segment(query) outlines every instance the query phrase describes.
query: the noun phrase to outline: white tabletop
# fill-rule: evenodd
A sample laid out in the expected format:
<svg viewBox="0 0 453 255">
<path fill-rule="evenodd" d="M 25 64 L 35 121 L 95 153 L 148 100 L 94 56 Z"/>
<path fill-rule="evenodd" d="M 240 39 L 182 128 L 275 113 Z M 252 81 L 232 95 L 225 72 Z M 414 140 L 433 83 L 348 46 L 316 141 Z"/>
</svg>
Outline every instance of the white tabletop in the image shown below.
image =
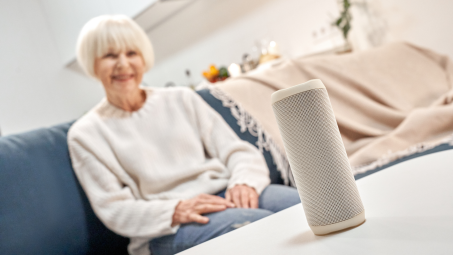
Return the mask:
<svg viewBox="0 0 453 255">
<path fill-rule="evenodd" d="M 304 254 L 453 254 L 453 149 L 424 156 L 401 163 L 358 180 L 357 184 L 363 201 L 367 220 L 363 225 L 350 230 L 326 236 L 315 236 L 308 226 L 301 204 L 292 207 L 261 220 L 182 252 L 180 255 L 243 254 L 295 254 L 299 255 Z"/>
</svg>

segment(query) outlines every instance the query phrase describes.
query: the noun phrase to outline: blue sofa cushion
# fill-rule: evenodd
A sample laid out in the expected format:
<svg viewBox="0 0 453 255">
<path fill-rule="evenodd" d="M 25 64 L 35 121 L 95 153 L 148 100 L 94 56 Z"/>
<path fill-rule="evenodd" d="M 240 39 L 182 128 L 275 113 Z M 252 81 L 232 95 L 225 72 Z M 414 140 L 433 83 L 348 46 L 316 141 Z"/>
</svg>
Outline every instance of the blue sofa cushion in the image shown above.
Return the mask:
<svg viewBox="0 0 453 255">
<path fill-rule="evenodd" d="M 220 114 L 227 123 L 239 137 L 243 140 L 247 141 L 253 145 L 257 147 L 256 143 L 258 139 L 258 137 L 253 136 L 249 131 L 241 132 L 240 127 L 237 123 L 237 119 L 232 115 L 230 108 L 223 106 L 222 101 L 216 98 L 210 93 L 209 89 L 203 89 L 201 90 L 195 91 L 215 110 Z M 265 159 L 270 172 L 269 174 L 272 184 L 283 184 L 283 180 L 280 173 L 277 169 L 277 167 L 274 163 L 271 153 L 267 150 L 263 150 L 263 155 Z"/>
<path fill-rule="evenodd" d="M 115 234 L 106 228 L 95 215 L 86 197 L 73 172 L 67 146 L 67 132 L 72 123 L 67 123 L 50 128 L 46 128 L 12 136 L 0 137 L 0 254 L 27 254 L 42 255 L 57 254 L 127 254 L 127 245 L 129 240 Z"/>
</svg>

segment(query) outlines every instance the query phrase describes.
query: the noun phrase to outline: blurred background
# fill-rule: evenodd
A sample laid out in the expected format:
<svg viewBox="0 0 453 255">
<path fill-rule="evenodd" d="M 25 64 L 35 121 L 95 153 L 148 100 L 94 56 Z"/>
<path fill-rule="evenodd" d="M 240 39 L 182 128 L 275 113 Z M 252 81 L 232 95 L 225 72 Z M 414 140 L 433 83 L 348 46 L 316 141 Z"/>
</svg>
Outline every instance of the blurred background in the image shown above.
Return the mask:
<svg viewBox="0 0 453 255">
<path fill-rule="evenodd" d="M 0 0 L 0 47 L 2 51 L 0 59 L 0 128 L 3 136 L 76 119 L 93 107 L 103 96 L 103 89 L 99 83 L 85 75 L 79 68 L 75 58 L 75 46 L 79 31 L 88 20 L 101 14 L 124 14 L 130 16 L 142 26 L 152 41 L 155 52 L 155 67 L 146 74 L 143 82 L 145 86 L 161 87 L 168 86 L 184 86 L 195 87 L 216 81 L 219 71 L 230 70 L 224 78 L 251 71 L 279 58 L 289 58 L 319 54 L 335 54 L 366 50 L 389 42 L 405 40 L 453 57 L 453 34 L 450 27 L 453 22 L 453 0 L 418 1 L 410 0 L 353 0 L 347 1 L 323 0 L 110 0 Z M 345 2 L 351 5 L 345 8 Z"/>
</svg>

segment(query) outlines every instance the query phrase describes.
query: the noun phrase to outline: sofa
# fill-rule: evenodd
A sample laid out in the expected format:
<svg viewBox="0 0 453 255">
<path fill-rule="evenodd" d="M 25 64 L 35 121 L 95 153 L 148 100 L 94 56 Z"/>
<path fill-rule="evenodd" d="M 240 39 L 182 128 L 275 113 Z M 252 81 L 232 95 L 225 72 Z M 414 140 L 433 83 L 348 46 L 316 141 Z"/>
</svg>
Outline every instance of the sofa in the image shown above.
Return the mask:
<svg viewBox="0 0 453 255">
<path fill-rule="evenodd" d="M 39 129 L 24 133 L 0 137 L 0 254 L 32 254 L 36 255 L 67 254 L 127 254 L 128 239 L 120 236 L 107 229 L 95 215 L 73 171 L 68 151 L 66 137 L 73 121 L 51 127 Z M 230 108 L 224 106 L 221 101 L 211 95 L 208 89 L 204 89 L 197 92 L 209 105 L 219 112 L 240 138 L 256 145 L 257 137 L 239 128 L 237 121 L 232 114 Z M 442 144 L 431 149 L 402 158 L 363 174 L 356 175 L 356 179 L 361 178 L 408 159 L 439 151 L 453 148 L 450 144 Z M 263 150 L 263 154 L 269 167 L 272 183 L 283 183 L 280 173 L 277 169 L 269 151 Z"/>
</svg>

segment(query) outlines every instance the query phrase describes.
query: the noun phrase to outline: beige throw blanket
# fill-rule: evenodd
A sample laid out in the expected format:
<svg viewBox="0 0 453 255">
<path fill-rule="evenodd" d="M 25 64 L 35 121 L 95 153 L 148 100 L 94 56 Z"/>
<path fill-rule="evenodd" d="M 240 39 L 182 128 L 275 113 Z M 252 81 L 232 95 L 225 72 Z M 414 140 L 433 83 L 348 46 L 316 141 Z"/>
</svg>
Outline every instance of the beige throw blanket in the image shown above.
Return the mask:
<svg viewBox="0 0 453 255">
<path fill-rule="evenodd" d="M 407 43 L 396 43 L 364 52 L 284 60 L 274 64 L 271 68 L 251 74 L 228 80 L 215 86 L 233 99 L 251 115 L 271 137 L 280 150 L 284 151 L 283 143 L 272 110 L 270 96 L 274 91 L 302 83 L 312 79 L 321 79 L 326 86 L 351 165 L 356 169 L 372 164 L 374 168 L 379 159 L 387 158 L 387 163 L 396 152 L 407 149 L 422 143 L 426 146 L 437 144 L 453 133 L 453 66 L 447 57 Z"/>
</svg>

